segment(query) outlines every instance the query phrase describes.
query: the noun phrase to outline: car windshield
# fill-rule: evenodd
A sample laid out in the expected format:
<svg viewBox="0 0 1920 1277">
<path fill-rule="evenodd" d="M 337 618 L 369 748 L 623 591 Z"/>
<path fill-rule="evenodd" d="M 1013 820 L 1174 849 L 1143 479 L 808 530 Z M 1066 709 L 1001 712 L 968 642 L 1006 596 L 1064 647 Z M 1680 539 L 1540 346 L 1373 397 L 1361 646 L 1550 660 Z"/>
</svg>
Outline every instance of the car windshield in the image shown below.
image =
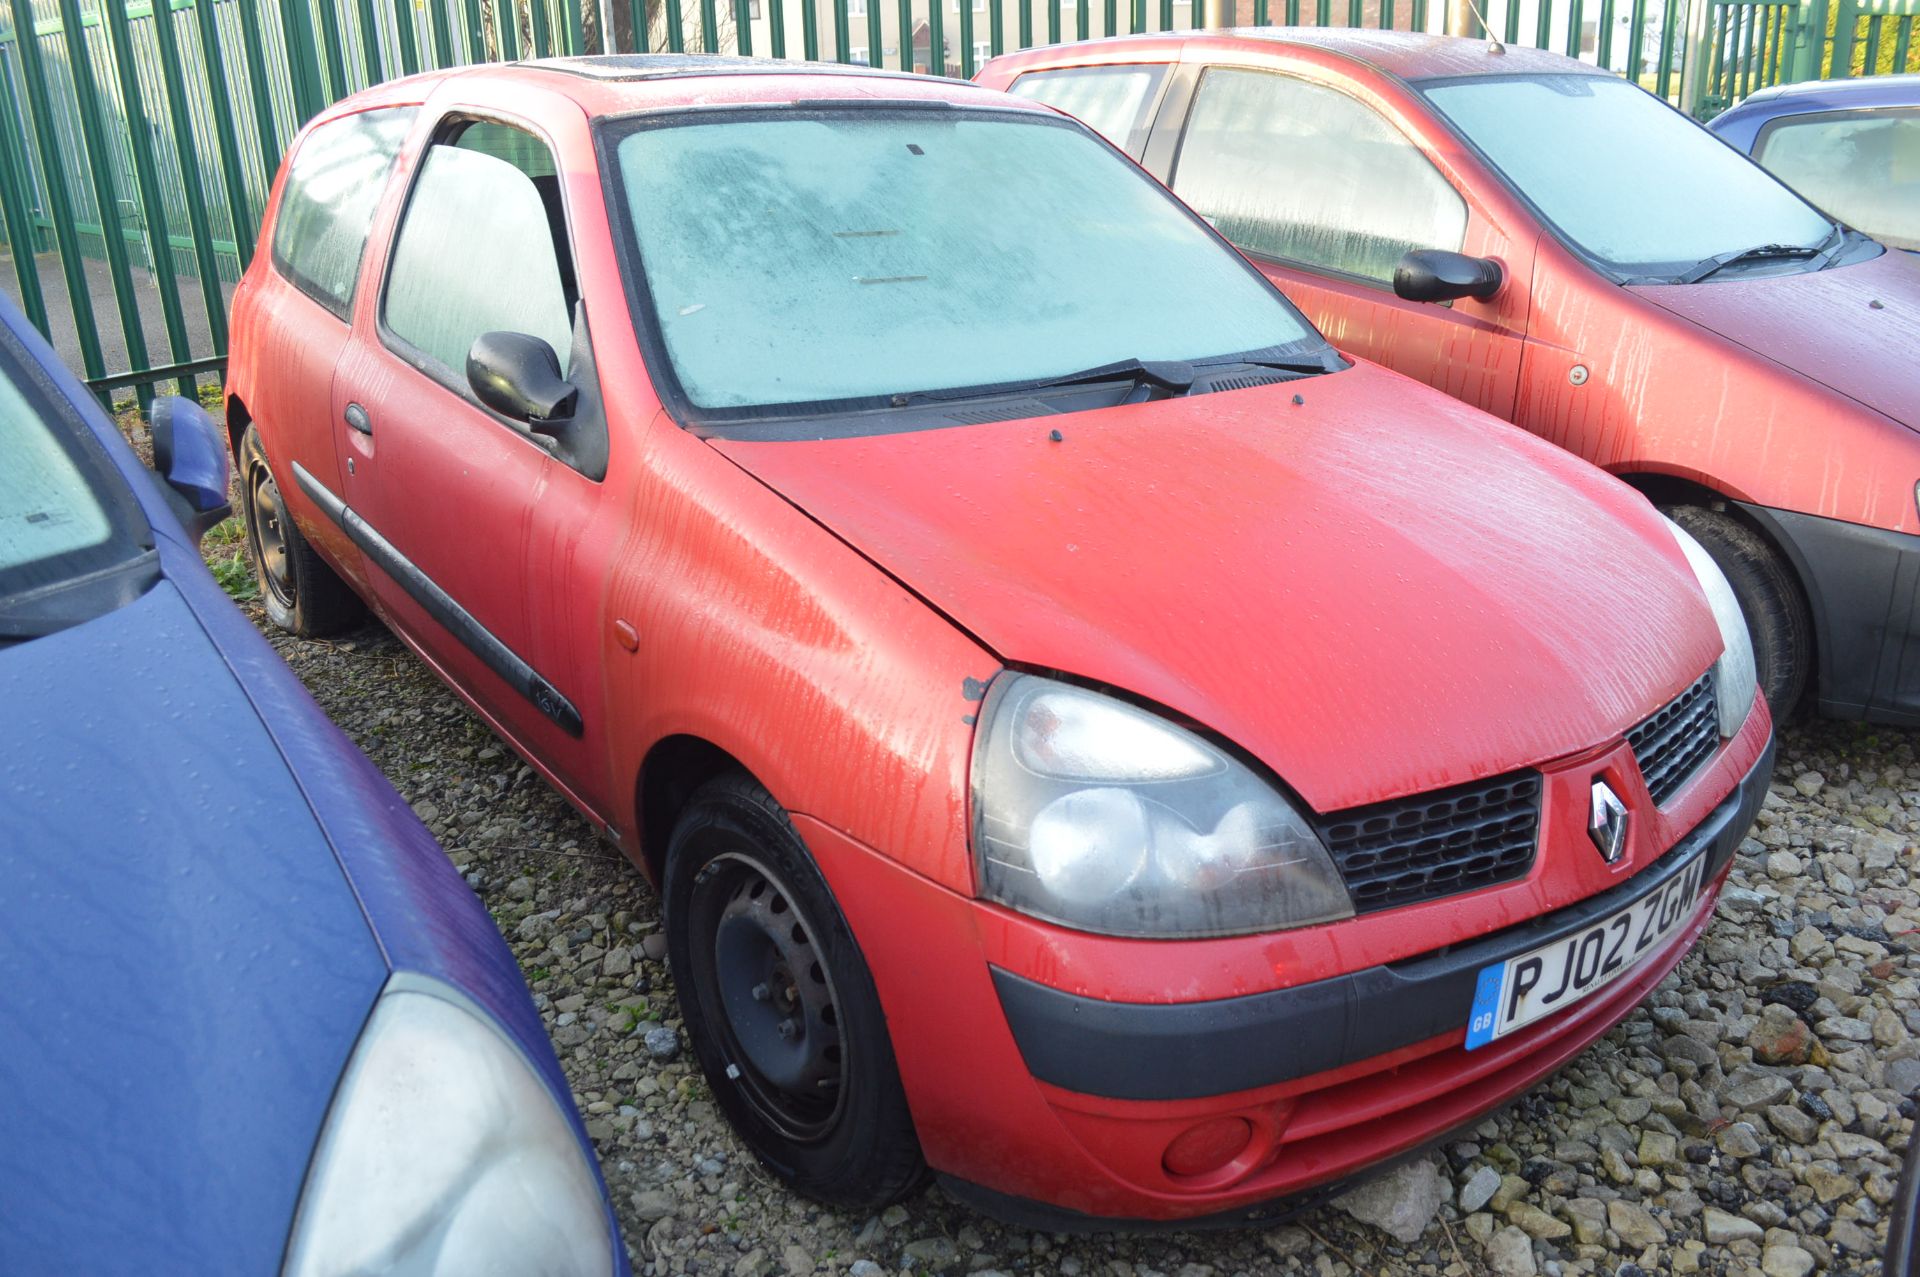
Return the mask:
<svg viewBox="0 0 1920 1277">
<path fill-rule="evenodd" d="M 39 633 L 38 627 L 9 624 L 24 611 L 46 616 L 45 600 L 68 585 L 139 557 L 144 549 L 136 532 L 139 516 L 104 455 L 29 372 L 26 362 L 0 337 L 0 644 Z M 62 606 L 53 612 L 70 619 L 71 611 Z"/>
<path fill-rule="evenodd" d="M 946 400 L 1129 361 L 1211 362 L 1244 353 L 1335 362 L 1322 338 L 1269 284 L 1187 210 L 1081 126 L 1050 114 L 1000 110 L 835 108 L 706 112 L 629 123 L 614 147 L 642 325 L 657 329 L 676 388 L 693 416 L 709 423 L 885 408 L 931 392 Z"/>
<path fill-rule="evenodd" d="M 1521 77 L 1485 77 L 1427 86 L 1424 94 L 1567 241 L 1623 276 L 1683 277 L 1709 259 L 1763 247 L 1807 250 L 1806 260 L 1832 236 L 1833 224 L 1769 175 L 1680 113 L 1638 87 L 1610 76 L 1571 74 Z"/>
<path fill-rule="evenodd" d="M 1884 110 L 1848 110 L 1785 118 L 1766 127 L 1755 155 L 1762 165 L 1819 206 L 1892 247 L 1920 251 L 1920 107 Z"/>
</svg>

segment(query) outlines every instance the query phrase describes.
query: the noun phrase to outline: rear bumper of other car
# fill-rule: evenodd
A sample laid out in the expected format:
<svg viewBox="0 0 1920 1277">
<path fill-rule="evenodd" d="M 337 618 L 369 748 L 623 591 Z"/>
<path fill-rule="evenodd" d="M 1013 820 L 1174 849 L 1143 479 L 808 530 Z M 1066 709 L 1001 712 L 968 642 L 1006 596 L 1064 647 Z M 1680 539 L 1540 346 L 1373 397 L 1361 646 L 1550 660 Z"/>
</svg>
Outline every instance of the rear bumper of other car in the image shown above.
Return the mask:
<svg viewBox="0 0 1920 1277">
<path fill-rule="evenodd" d="M 1737 767 L 1700 801 L 1704 812 L 1662 855 L 1604 893 L 1464 942 L 1387 964 L 1353 964 L 1325 978 L 1247 994 L 1215 986 L 1152 1002 L 1086 996 L 1084 938 L 1058 931 L 1010 949 L 984 904 L 949 894 L 814 821 L 799 820 L 873 969 L 924 1151 L 951 1191 L 992 1215 L 1046 1230 L 1251 1224 L 1285 1216 L 1341 1182 L 1442 1139 L 1539 1082 L 1620 1021 L 1679 963 L 1708 924 L 1723 877 L 1766 792 L 1773 754 L 1769 720 L 1760 708 L 1722 754 Z M 1626 973 L 1569 1008 L 1469 1052 L 1463 1044 L 1479 971 L 1506 958 L 1552 942 L 1666 885 L 1696 858 L 1705 858 L 1705 884 L 1682 923 Z M 1180 942 L 1153 942 L 1172 971 Z"/>
<path fill-rule="evenodd" d="M 1738 508 L 1771 535 L 1790 557 L 1806 590 L 1816 632 L 1818 709 L 1824 716 L 1920 727 L 1920 536 L 1772 508 L 1736 503 Z"/>
</svg>

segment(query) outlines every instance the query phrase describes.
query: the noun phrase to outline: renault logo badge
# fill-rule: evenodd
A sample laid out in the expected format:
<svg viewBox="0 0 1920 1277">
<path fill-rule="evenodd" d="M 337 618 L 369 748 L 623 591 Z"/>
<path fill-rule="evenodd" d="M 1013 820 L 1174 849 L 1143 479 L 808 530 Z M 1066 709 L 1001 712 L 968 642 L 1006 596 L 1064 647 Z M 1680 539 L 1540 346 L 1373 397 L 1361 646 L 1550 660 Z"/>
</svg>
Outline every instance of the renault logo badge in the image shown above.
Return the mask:
<svg viewBox="0 0 1920 1277">
<path fill-rule="evenodd" d="M 1592 784 L 1589 835 L 1604 860 L 1610 865 L 1618 862 L 1626 852 L 1629 822 L 1629 812 L 1621 800 L 1604 780 L 1595 778 Z"/>
</svg>

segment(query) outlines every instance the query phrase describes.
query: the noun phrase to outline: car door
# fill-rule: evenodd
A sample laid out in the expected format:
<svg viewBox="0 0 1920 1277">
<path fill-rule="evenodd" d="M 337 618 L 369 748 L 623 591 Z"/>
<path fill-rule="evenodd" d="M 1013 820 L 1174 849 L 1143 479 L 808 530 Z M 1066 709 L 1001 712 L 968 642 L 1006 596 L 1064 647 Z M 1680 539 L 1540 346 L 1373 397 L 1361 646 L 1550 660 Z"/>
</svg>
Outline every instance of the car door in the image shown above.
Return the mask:
<svg viewBox="0 0 1920 1277">
<path fill-rule="evenodd" d="M 483 332 L 519 332 L 543 340 L 580 391 L 580 419 L 593 416 L 598 399 L 554 148 L 529 127 L 457 111 L 440 121 L 410 172 L 411 187 L 386 242 L 384 277 L 376 297 L 362 308 L 334 381 L 332 407 L 344 462 L 337 505 L 374 564 L 376 602 L 388 620 L 589 815 L 606 811 L 598 667 L 591 657 L 597 622 L 596 577 L 573 554 L 600 512 L 605 428 L 598 467 L 557 447 L 555 440 L 482 406 L 466 379 L 466 355 Z"/>
<path fill-rule="evenodd" d="M 270 270 L 259 273 L 249 305 L 238 309 L 246 330 L 236 334 L 235 347 L 250 351 L 258 374 L 251 380 L 250 412 L 260 424 L 271 462 L 284 475 L 294 462 L 332 485 L 340 480 L 329 401 L 336 365 L 350 337 L 352 313 L 370 229 L 398 153 L 418 112 L 413 106 L 357 112 L 316 125 L 298 145 L 284 178 L 268 247 Z M 359 551 L 331 520 L 300 518 L 302 532 L 362 587 L 367 585 Z"/>
<path fill-rule="evenodd" d="M 1182 67 L 1179 82 L 1169 89 L 1145 154 L 1147 166 L 1248 255 L 1338 347 L 1426 382 L 1456 397 L 1505 417 L 1513 413 L 1526 331 L 1532 240 L 1515 241 L 1470 201 L 1394 119 L 1347 89 L 1278 70 L 1243 66 Z M 1394 267 L 1414 248 L 1461 252 L 1500 260 L 1507 283 L 1492 299 L 1435 304 L 1403 300 L 1393 290 Z"/>
</svg>

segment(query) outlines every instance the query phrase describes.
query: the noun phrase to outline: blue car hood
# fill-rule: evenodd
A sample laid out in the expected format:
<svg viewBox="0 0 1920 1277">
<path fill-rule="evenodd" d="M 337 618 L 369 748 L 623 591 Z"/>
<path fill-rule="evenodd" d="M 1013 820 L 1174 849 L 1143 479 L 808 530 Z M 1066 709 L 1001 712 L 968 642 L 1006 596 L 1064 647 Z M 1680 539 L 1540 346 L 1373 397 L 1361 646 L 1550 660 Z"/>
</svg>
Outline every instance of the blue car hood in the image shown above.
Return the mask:
<svg viewBox="0 0 1920 1277">
<path fill-rule="evenodd" d="M 86 624 L 0 651 L 0 901 L 0 1271 L 113 1271 L 273 1274 L 278 1269 L 307 1165 L 337 1081 L 389 968 L 313 810 L 242 686 L 170 579 L 136 602 Z"/>
</svg>

